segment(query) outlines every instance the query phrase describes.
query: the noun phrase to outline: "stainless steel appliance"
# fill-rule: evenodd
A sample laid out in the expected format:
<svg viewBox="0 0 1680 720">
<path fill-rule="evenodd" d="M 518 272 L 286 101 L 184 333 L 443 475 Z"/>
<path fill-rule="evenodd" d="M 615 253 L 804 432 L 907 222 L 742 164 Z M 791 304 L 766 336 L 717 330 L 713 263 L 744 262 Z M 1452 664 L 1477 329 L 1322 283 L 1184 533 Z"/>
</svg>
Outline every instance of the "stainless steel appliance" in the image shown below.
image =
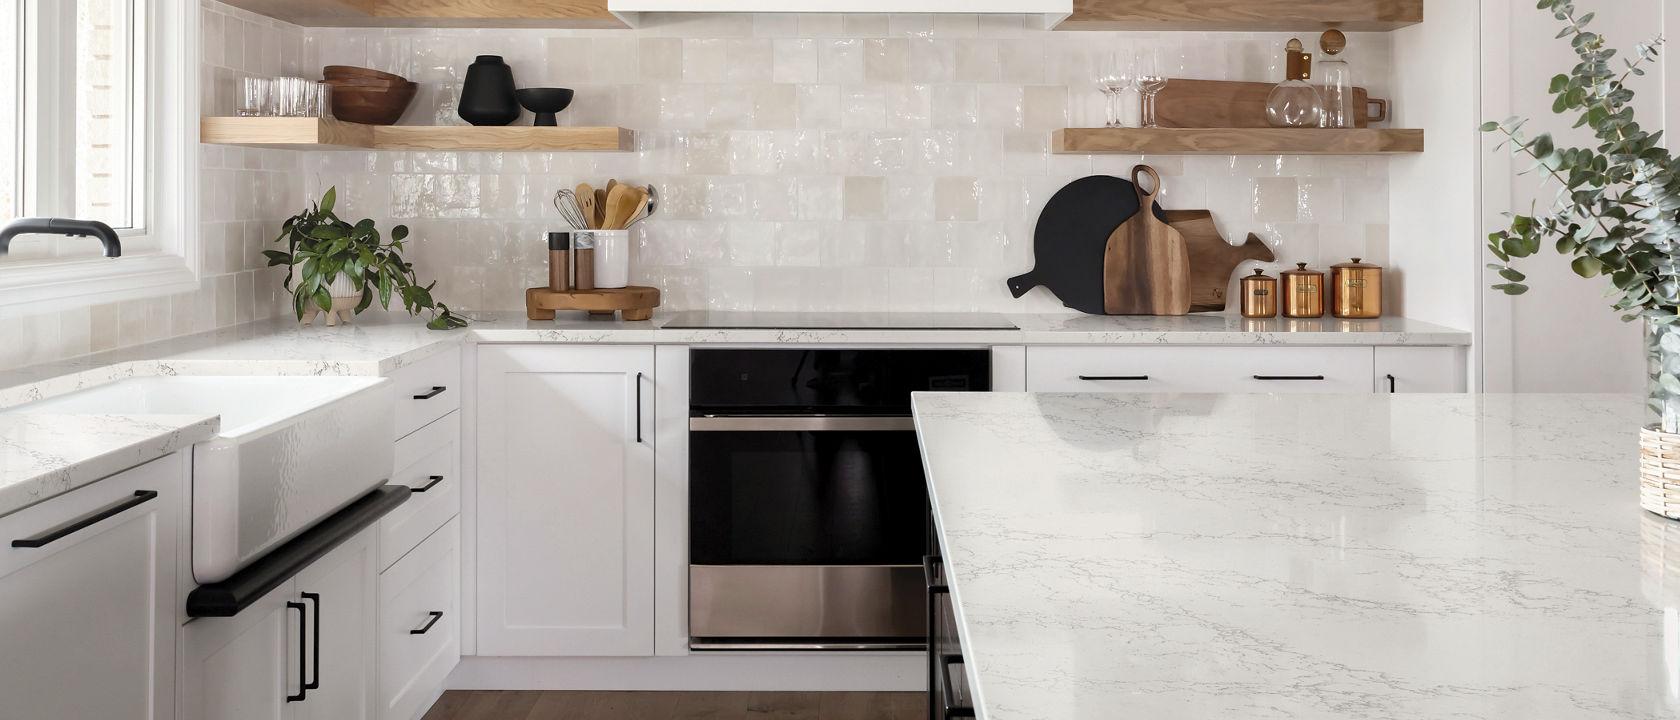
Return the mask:
<svg viewBox="0 0 1680 720">
<path fill-rule="evenodd" d="M 926 484 L 910 411 L 910 394 L 919 391 L 989 391 L 991 353 L 985 349 L 814 349 L 697 348 L 691 351 L 690 488 L 690 636 L 694 649 L 924 649 L 926 642 L 926 589 L 921 567 L 927 510 Z"/>
</svg>

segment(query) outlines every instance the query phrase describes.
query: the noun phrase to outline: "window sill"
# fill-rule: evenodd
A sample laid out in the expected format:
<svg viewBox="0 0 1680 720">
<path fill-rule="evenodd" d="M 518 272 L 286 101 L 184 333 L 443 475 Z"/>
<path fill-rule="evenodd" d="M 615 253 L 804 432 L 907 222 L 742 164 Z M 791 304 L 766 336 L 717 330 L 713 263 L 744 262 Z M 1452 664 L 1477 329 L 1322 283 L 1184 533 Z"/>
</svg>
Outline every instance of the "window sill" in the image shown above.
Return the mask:
<svg viewBox="0 0 1680 720">
<path fill-rule="evenodd" d="M 161 253 L 153 253 L 112 259 L 98 258 L 0 267 L 0 318 L 196 291 L 198 287 L 197 276 L 180 256 Z"/>
</svg>

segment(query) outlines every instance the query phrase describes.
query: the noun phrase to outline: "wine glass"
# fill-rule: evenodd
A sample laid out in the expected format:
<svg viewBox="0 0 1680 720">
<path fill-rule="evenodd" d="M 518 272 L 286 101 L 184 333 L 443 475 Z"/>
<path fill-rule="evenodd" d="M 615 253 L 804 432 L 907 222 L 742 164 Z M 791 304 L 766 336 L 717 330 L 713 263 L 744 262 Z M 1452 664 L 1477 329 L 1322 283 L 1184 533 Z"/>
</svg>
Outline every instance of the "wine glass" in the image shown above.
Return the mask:
<svg viewBox="0 0 1680 720">
<path fill-rule="evenodd" d="M 1122 66 L 1118 53 L 1110 53 L 1105 56 L 1097 74 L 1096 83 L 1100 92 L 1106 97 L 1106 127 L 1110 128 L 1119 127 L 1121 123 L 1118 115 L 1117 102 L 1119 95 L 1131 82 L 1129 72 Z"/>
<path fill-rule="evenodd" d="M 1157 46 L 1143 50 L 1139 55 L 1135 83 L 1142 97 L 1142 126 L 1146 128 L 1155 128 L 1159 127 L 1154 96 L 1167 86 L 1168 79 L 1165 73 L 1161 50 Z"/>
</svg>

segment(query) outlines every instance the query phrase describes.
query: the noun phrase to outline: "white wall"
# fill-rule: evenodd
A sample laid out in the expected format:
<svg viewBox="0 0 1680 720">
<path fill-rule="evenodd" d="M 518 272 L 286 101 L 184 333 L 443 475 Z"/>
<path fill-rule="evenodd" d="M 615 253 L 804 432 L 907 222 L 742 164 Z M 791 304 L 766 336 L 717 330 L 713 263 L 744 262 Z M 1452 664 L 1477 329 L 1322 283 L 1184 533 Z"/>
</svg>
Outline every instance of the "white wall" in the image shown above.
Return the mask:
<svg viewBox="0 0 1680 720">
<path fill-rule="evenodd" d="M 1514 298 L 1488 293 L 1484 337 L 1486 388 L 1493 391 L 1540 392 L 1639 392 L 1644 387 L 1639 326 L 1622 323 L 1603 294 L 1610 284 L 1604 279 L 1584 280 L 1574 275 L 1565 259 L 1547 248 L 1541 255 L 1517 264 L 1529 277 L 1530 293 Z M 1484 119 L 1499 120 L 1514 115 L 1533 118 L 1528 128 L 1532 134 L 1550 130 L 1561 144 L 1591 145 L 1591 131 L 1569 129 L 1575 118 L 1553 115 L 1546 88 L 1552 76 L 1570 71 L 1577 59 L 1565 41 L 1553 39 L 1561 25 L 1550 14 L 1536 10 L 1529 0 L 1484 0 Z M 1664 7 L 1666 0 L 1582 0 L 1581 11 L 1598 13 L 1592 27 L 1630 58 L 1633 44 L 1652 39 L 1666 26 L 1671 39 L 1680 23 L 1680 9 Z M 1484 235 L 1508 224 L 1498 213 L 1511 209 L 1526 211 L 1537 201 L 1541 213 L 1556 196 L 1556 185 L 1543 184 L 1541 175 L 1515 176 L 1529 165 L 1487 154 L 1484 167 Z M 1680 62 L 1665 53 L 1664 64 L 1631 84 L 1639 95 L 1635 113 L 1647 129 L 1680 130 L 1680 126 L 1664 117 L 1680 119 Z M 1484 272 L 1484 283 L 1496 282 L 1491 272 Z"/>
</svg>

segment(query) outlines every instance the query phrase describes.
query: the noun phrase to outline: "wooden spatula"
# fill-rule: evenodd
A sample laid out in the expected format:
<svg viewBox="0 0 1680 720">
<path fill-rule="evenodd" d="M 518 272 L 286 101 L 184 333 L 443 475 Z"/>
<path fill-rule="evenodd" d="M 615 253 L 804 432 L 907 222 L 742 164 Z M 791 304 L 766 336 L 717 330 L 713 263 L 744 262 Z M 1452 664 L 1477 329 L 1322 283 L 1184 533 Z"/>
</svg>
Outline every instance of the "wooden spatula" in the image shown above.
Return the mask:
<svg viewBox="0 0 1680 720">
<path fill-rule="evenodd" d="M 595 197 L 595 204 L 596 216 L 595 221 L 597 230 L 604 228 L 606 220 L 607 200 L 608 191 L 604 189 L 595 189 L 594 193 Z"/>
<path fill-rule="evenodd" d="M 576 187 L 575 192 L 577 204 L 590 228 L 595 229 L 600 229 L 598 208 L 597 208 L 595 191 L 588 183 L 581 183 Z"/>
<path fill-rule="evenodd" d="M 639 192 L 630 186 L 626 185 L 615 185 L 608 193 L 606 205 L 604 229 L 613 230 L 623 229 L 633 216 L 642 198 Z"/>
</svg>

